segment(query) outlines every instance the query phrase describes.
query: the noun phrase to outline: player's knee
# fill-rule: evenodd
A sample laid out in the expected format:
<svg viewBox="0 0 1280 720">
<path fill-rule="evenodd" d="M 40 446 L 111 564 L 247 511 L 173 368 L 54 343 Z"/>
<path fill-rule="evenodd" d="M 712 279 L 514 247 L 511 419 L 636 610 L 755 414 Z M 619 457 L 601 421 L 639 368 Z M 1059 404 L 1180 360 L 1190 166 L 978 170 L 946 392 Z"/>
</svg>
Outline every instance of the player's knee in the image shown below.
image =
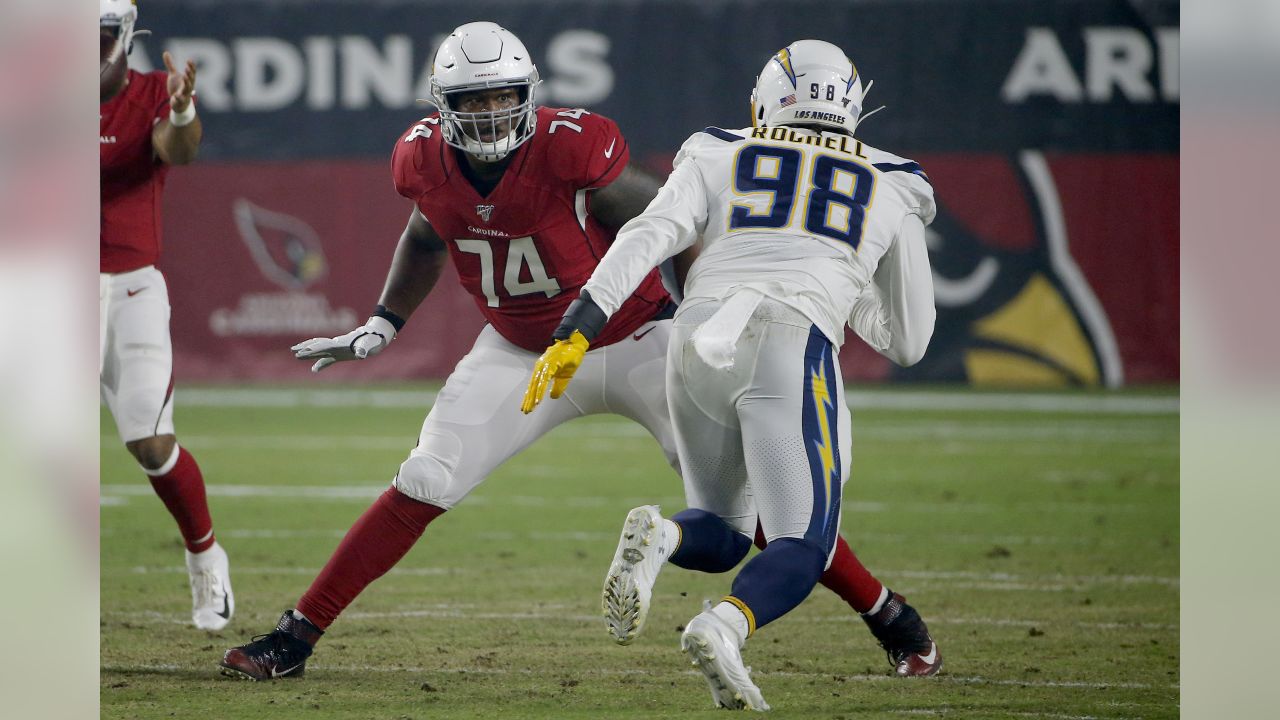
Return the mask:
<svg viewBox="0 0 1280 720">
<path fill-rule="evenodd" d="M 737 566 L 751 549 L 751 540 L 737 531 L 717 515 L 701 509 L 689 508 L 678 513 L 670 519 L 682 528 L 681 544 L 669 560 L 680 567 L 711 573 L 727 572 Z"/>
<path fill-rule="evenodd" d="M 796 583 L 814 585 L 825 570 L 829 552 L 819 543 L 806 538 L 781 537 L 770 541 L 764 552 L 773 554 L 778 559 L 777 566 L 786 567 Z"/>
<path fill-rule="evenodd" d="M 126 446 L 128 450 L 145 470 L 156 470 L 161 468 L 171 460 L 176 446 L 176 439 L 174 435 L 159 435 L 128 442 Z"/>
<path fill-rule="evenodd" d="M 393 483 L 394 487 L 407 496 L 416 500 L 448 508 L 456 501 L 454 483 L 455 476 L 452 468 L 435 455 L 415 453 L 402 463 Z"/>
</svg>

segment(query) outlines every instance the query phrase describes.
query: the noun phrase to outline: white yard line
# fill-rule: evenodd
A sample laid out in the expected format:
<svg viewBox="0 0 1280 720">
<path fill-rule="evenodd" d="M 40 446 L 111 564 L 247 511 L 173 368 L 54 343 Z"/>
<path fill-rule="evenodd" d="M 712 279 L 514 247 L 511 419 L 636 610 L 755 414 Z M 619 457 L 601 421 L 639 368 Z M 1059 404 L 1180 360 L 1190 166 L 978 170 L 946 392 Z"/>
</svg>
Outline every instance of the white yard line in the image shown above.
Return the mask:
<svg viewBox="0 0 1280 720">
<path fill-rule="evenodd" d="M 1177 414 L 1180 410 L 1178 397 L 1095 394 L 948 392 L 896 389 L 885 391 L 850 390 L 846 394 L 849 405 L 855 409 L 917 410 L 926 411 L 1001 411 L 1045 413 L 1130 414 L 1153 415 Z M 224 388 L 211 387 L 179 389 L 175 398 L 178 405 L 212 407 L 374 407 L 429 409 L 437 393 L 431 390 L 311 389 L 249 388 L 239 386 Z"/>
</svg>

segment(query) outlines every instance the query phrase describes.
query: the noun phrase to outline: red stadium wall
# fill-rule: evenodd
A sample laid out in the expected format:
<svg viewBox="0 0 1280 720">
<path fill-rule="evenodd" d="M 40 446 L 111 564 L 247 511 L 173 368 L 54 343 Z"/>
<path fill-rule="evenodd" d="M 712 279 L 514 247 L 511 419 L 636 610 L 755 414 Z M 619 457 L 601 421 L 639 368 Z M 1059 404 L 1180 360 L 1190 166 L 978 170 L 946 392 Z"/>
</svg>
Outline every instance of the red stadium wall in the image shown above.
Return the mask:
<svg viewBox="0 0 1280 720">
<path fill-rule="evenodd" d="M 909 371 L 896 369 L 851 336 L 842 357 L 846 378 L 854 381 L 901 380 L 966 381 L 981 384 L 1075 384 L 1176 382 L 1178 378 L 1178 158 L 1170 154 L 1110 154 L 1100 155 L 917 155 L 932 178 L 942 207 L 930 244 L 939 283 L 939 327 L 925 362 Z M 306 378 L 307 365 L 292 358 L 288 346 L 304 338 L 344 333 L 366 318 L 376 300 L 411 205 L 393 191 L 384 160 L 200 163 L 171 173 L 165 204 L 164 271 L 170 283 L 176 373 L 180 382 Z M 335 366 L 323 376 L 335 380 L 444 377 L 468 349 L 481 324 L 480 314 L 448 271 L 390 351 L 373 362 Z M 645 165 L 661 168 L 666 158 L 649 158 Z"/>
</svg>

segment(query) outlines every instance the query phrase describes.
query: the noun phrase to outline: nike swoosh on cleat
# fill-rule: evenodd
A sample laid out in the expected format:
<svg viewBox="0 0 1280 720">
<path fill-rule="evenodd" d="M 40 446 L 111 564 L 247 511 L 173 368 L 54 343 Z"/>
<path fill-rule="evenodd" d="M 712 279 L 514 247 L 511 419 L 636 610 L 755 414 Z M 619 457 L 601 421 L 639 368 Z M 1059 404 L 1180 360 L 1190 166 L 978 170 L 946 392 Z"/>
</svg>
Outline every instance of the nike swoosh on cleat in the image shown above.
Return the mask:
<svg viewBox="0 0 1280 720">
<path fill-rule="evenodd" d="M 646 335 L 654 330 L 656 326 L 647 329 L 642 332 L 633 334 L 633 340 L 638 341 Z"/>
<path fill-rule="evenodd" d="M 931 647 L 930 652 L 926 655 L 919 655 L 920 659 L 927 664 L 931 665 L 935 663 L 937 659 L 937 652 L 936 643 L 931 643 Z"/>
<path fill-rule="evenodd" d="M 616 136 L 611 143 L 608 149 L 605 150 L 603 154 L 608 160 L 611 156 L 617 139 Z"/>
<path fill-rule="evenodd" d="M 271 675 L 272 679 L 282 677 L 292 672 L 302 665 L 304 663 L 299 663 L 283 671 L 278 671 L 273 667 L 271 671 Z"/>
<path fill-rule="evenodd" d="M 224 581 L 223 587 L 224 599 L 224 607 L 222 611 L 215 613 L 224 619 L 230 619 L 229 595 Z"/>
</svg>

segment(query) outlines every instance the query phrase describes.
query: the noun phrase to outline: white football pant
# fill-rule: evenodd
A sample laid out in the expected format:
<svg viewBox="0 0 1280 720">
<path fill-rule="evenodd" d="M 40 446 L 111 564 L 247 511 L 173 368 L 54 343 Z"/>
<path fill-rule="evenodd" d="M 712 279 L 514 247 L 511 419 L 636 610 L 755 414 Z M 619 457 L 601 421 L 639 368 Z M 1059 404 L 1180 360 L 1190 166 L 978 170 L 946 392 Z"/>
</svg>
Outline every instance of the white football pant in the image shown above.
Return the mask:
<svg viewBox="0 0 1280 720">
<path fill-rule="evenodd" d="M 137 270 L 115 274 L 100 274 L 100 395 L 114 417 L 121 440 L 126 443 L 154 436 L 174 433 L 173 419 L 172 350 L 169 327 L 170 309 L 165 281 L 159 270 L 151 265 Z"/>
<path fill-rule="evenodd" d="M 838 534 L 841 492 L 851 464 L 851 417 L 844 398 L 843 383 L 835 348 L 810 320 L 785 304 L 766 298 L 759 303 L 736 343 L 733 366 L 722 369 L 711 368 L 695 350 L 690 336 L 720 308 L 721 302 L 704 302 L 677 310 L 668 354 L 667 389 L 688 506 L 715 513 L 748 538 L 753 537 L 758 518 L 767 540 L 790 538 L 809 540 L 827 551 L 829 561 Z"/>
<path fill-rule="evenodd" d="M 587 415 L 607 413 L 625 416 L 641 424 L 658 442 L 673 468 L 679 468 L 663 386 L 665 354 L 672 320 L 655 320 L 638 328 L 631 336 L 611 345 L 589 351 L 564 394 L 558 400 L 545 399 L 536 412 L 526 415 L 519 408 L 538 355 L 508 342 L 489 325 L 482 330 L 472 348 L 447 379 L 423 425 L 418 444 L 401 467 L 392 485 L 409 497 L 447 509 L 454 507 L 497 467 L 561 423 Z"/>
</svg>

